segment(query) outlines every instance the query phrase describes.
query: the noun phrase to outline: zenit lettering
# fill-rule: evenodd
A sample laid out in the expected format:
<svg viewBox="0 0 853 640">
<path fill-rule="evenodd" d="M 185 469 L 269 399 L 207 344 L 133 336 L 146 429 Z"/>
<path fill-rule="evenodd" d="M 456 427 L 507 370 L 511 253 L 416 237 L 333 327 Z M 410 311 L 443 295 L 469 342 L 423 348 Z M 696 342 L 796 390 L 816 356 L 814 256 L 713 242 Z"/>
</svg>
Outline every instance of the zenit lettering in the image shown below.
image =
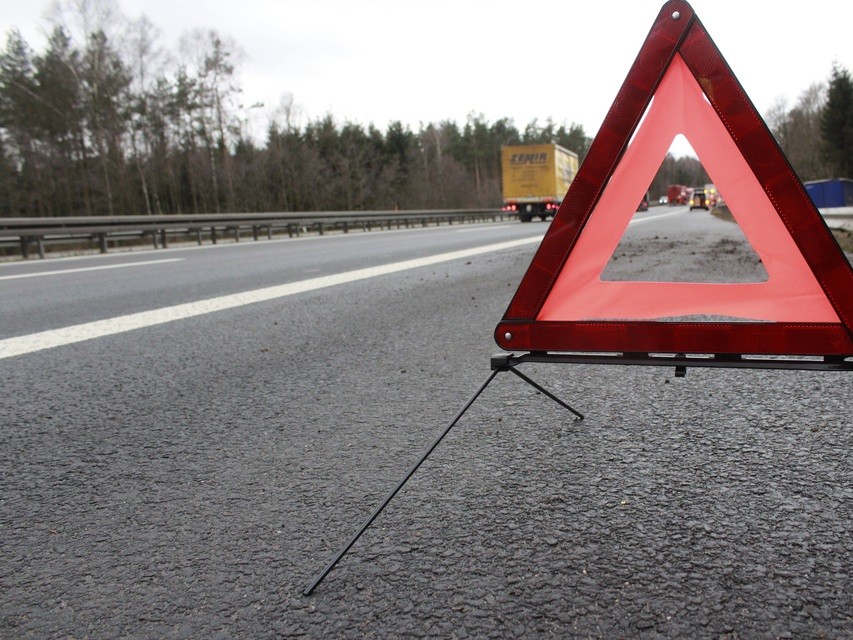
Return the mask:
<svg viewBox="0 0 853 640">
<path fill-rule="evenodd" d="M 512 154 L 510 161 L 510 163 L 514 165 L 519 164 L 547 164 L 547 153 L 542 152 L 542 153 Z"/>
</svg>

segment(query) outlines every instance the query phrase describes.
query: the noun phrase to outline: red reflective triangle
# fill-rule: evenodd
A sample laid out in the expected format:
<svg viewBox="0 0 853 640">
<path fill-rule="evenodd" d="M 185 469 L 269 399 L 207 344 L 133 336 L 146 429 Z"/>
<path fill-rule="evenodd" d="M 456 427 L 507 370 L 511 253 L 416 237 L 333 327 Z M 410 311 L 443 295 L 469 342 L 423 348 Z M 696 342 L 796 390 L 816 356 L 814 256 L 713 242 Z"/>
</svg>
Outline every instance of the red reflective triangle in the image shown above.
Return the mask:
<svg viewBox="0 0 853 640">
<path fill-rule="evenodd" d="M 660 12 L 562 204 L 494 335 L 499 346 L 508 350 L 758 354 L 775 355 L 853 355 L 853 270 L 785 157 L 689 4 L 682 0 L 670 0 Z M 736 284 L 601 281 L 601 274 L 676 134 L 682 133 L 690 141 L 768 271 L 767 282 Z M 653 318 L 686 317 L 693 315 L 713 315 L 737 318 L 730 322 L 661 321 Z"/>
</svg>

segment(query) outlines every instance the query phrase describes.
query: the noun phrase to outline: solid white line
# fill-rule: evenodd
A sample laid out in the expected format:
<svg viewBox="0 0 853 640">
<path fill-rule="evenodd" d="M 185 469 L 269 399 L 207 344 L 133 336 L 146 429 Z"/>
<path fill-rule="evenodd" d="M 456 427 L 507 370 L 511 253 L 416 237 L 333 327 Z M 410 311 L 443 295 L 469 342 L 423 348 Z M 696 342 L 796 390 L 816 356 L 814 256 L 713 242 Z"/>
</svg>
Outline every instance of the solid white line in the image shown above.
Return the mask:
<svg viewBox="0 0 853 640">
<path fill-rule="evenodd" d="M 108 265 L 103 265 L 91 267 L 56 270 L 50 271 L 0 276 L 0 280 L 6 280 L 26 278 L 56 275 L 60 275 L 72 273 L 129 267 L 143 266 L 157 264 L 169 263 L 183 260 L 183 258 L 166 259 Z"/>
<path fill-rule="evenodd" d="M 457 233 L 483 232 L 482 225 L 473 225 L 481 228 L 462 228 L 454 230 Z M 488 224 L 488 230 L 508 228 L 516 225 L 508 224 Z"/>
<path fill-rule="evenodd" d="M 683 211 L 678 211 L 665 213 L 661 214 L 651 215 L 647 217 L 635 218 L 628 224 L 640 223 L 653 220 L 671 216 L 684 214 L 688 212 L 681 210 Z"/>
<path fill-rule="evenodd" d="M 280 285 L 142 312 L 16 337 L 0 340 L 0 360 L 16 356 L 175 321 L 264 301 L 268 301 L 310 291 L 451 261 L 521 246 L 541 241 L 541 236 L 488 245 L 341 273 Z"/>
</svg>

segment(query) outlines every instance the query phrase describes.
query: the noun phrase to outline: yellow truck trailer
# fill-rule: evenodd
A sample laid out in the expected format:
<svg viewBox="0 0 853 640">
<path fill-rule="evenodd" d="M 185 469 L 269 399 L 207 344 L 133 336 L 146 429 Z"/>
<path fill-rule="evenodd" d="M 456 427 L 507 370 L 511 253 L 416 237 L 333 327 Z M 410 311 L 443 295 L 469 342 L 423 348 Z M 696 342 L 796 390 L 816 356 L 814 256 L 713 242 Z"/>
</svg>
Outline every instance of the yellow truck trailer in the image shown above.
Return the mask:
<svg viewBox="0 0 853 640">
<path fill-rule="evenodd" d="M 515 145 L 502 147 L 502 172 L 503 210 L 517 214 L 522 222 L 530 222 L 534 216 L 538 216 L 543 220 L 556 213 L 578 169 L 578 155 L 556 144 L 535 144 L 533 145 Z"/>
</svg>

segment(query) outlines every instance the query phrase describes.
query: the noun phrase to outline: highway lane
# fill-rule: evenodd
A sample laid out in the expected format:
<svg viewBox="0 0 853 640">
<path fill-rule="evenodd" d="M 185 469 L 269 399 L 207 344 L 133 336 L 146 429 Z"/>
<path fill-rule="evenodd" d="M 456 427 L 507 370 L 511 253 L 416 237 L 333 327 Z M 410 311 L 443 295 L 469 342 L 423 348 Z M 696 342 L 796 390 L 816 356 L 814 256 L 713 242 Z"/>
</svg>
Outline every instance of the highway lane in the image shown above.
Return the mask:
<svg viewBox="0 0 853 640">
<path fill-rule="evenodd" d="M 536 366 L 524 371 L 587 415 L 582 423 L 514 378 L 501 375 L 323 585 L 308 599 L 300 593 L 486 376 L 494 345 L 491 334 L 536 248 L 532 243 L 0 360 L 0 637 L 311 637 L 648 637 L 742 636 L 845 637 L 853 634 L 851 590 L 851 384 L 842 374 L 693 370 L 679 379 L 668 369 Z M 154 252 L 2 266 L 0 275 L 178 257 L 179 262 L 0 281 L 4 318 L 19 325 L 5 336 L 27 333 L 27 313 L 40 330 L 274 286 L 402 259 L 535 236 L 543 223 L 376 234 L 372 258 L 364 236 Z M 694 268 L 720 278 L 727 266 L 750 265 L 730 225 L 698 211 L 633 225 L 617 259 L 620 277 L 652 267 L 662 276 Z M 652 243 L 653 256 L 639 255 L 643 243 Z M 25 306 L 26 313 L 7 309 L 10 300 Z M 713 251 L 722 238 L 727 252 Z"/>
<path fill-rule="evenodd" d="M 534 225 L 498 224 L 424 228 L 412 231 L 393 231 L 341 235 L 199 247 L 175 248 L 163 251 L 88 257 L 33 263 L 13 263 L 0 266 L 0 293 L 4 302 L 0 310 L 0 339 L 118 315 L 148 310 L 381 265 L 525 238 L 538 238 L 544 230 Z"/>
<path fill-rule="evenodd" d="M 41 262 L 7 263 L 0 266 L 0 339 L 85 323 L 116 316 L 136 313 L 371 267 L 523 239 L 535 240 L 541 237 L 544 224 L 505 223 L 329 236 L 199 247 L 70 258 Z M 681 208 L 675 211 L 638 213 L 635 221 L 650 230 L 660 232 L 670 217 L 684 213 Z"/>
</svg>

